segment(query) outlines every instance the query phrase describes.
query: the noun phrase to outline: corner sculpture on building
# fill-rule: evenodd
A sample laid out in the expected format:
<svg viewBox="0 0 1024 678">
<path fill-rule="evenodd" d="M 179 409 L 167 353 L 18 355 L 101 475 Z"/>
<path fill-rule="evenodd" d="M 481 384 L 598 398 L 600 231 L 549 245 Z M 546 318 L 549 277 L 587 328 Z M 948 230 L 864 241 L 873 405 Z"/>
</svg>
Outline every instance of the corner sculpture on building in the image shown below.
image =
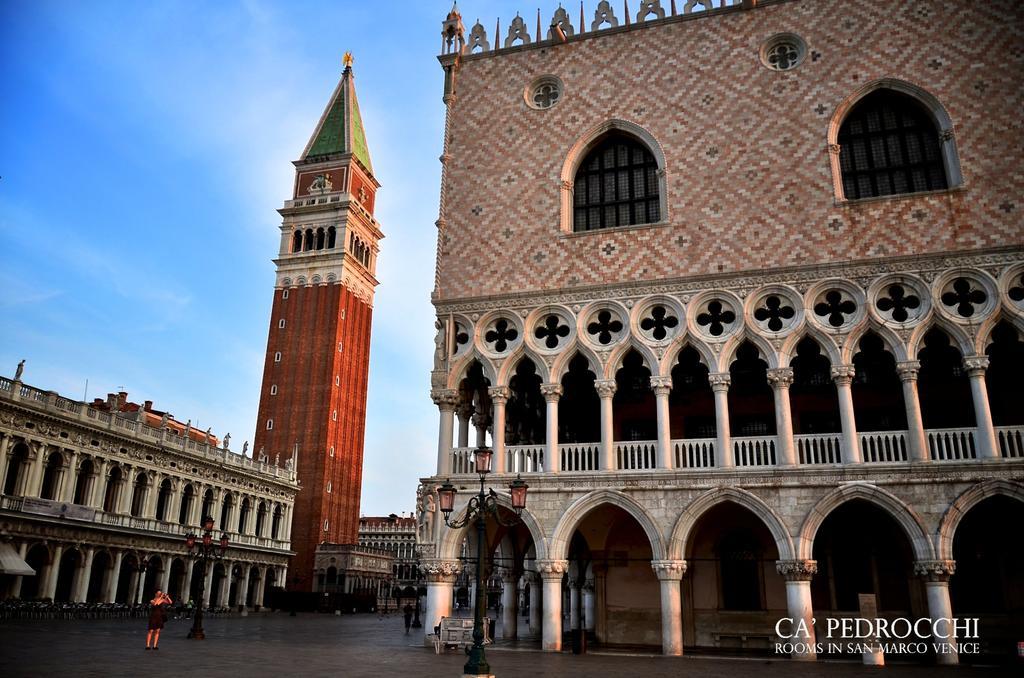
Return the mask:
<svg viewBox="0 0 1024 678">
<path fill-rule="evenodd" d="M 375 178 L 355 91 L 351 54 L 346 54 L 341 79 L 296 166 L 292 196 L 279 211 L 282 216 L 273 300 L 254 446 L 269 456 L 294 462 L 302 489 L 296 500 L 292 542 L 296 553 L 287 588 L 298 591 L 314 591 L 314 572 L 322 569 L 314 558 L 319 544 L 357 545 L 372 307 L 379 242 L 384 236 L 373 214 L 378 184 Z M 379 572 L 365 572 L 359 576 L 377 576 Z"/>
<path fill-rule="evenodd" d="M 775 620 L 856 615 L 858 593 L 874 593 L 884 615 L 914 617 L 979 616 L 984 653 L 1012 655 L 1023 620 L 1022 546 L 1007 529 L 1024 518 L 1024 414 L 1018 393 L 1024 377 L 1023 137 L 1017 93 L 1024 91 L 1020 13 L 1010 0 L 979 4 L 822 0 L 685 1 L 643 1 L 633 16 L 604 1 L 576 25 L 563 10 L 534 30 L 521 16 L 491 36 L 479 21 L 467 32 L 455 7 L 442 25 L 445 121 L 433 304 L 437 314 L 431 396 L 440 412 L 436 472 L 421 479 L 420 495 L 432 495 L 447 478 L 459 487 L 456 516 L 470 497 L 473 445 L 494 447 L 495 485 L 514 472 L 530 482 L 531 499 L 519 528 L 488 527 L 488 577 L 500 575 L 506 588 L 503 633 L 558 652 L 566 632 L 581 627 L 602 645 L 648 645 L 677 656 L 687 647 L 736 651 L 773 648 Z M 476 546 L 466 533 L 427 519 L 417 539 L 428 590 L 426 630 L 451 613 L 455 584 Z M 816 660 L 813 646 L 796 651 L 794 659 Z M 518 601 L 529 608 L 528 623 L 518 623 Z M 956 664 L 955 652 L 934 659 Z"/>
</svg>

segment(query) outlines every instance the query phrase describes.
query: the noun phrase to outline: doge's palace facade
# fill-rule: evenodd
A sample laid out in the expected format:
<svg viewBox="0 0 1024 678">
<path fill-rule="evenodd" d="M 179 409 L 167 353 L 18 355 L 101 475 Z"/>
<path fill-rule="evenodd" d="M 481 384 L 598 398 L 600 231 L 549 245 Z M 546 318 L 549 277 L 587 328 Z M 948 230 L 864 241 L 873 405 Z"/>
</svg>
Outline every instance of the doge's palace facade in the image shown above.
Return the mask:
<svg viewBox="0 0 1024 678">
<path fill-rule="evenodd" d="M 1021 166 L 1022 16 L 1015 3 L 745 1 L 645 3 L 629 18 L 605 1 L 578 19 L 560 8 L 542 30 L 518 16 L 500 37 L 451 13 L 442 31 L 446 116 L 434 303 L 438 327 L 431 395 L 440 412 L 436 474 L 422 479 L 419 546 L 428 586 L 427 630 L 448 614 L 467 532 L 445 528 L 430 494 L 448 478 L 460 488 L 456 514 L 473 493 L 472 449 L 493 446 L 497 489 L 519 473 L 531 486 L 520 527 L 488 526 L 489 568 L 505 581 L 503 632 L 559 651 L 565 632 L 580 627 L 606 645 L 660 645 L 665 654 L 681 654 L 684 647 L 757 651 L 773 647 L 775 620 L 855 616 L 859 594 L 874 594 L 881 617 L 979 617 L 983 653 L 1009 653 L 1024 621 L 1024 585 L 1007 525 L 1024 517 L 1024 414 L 1019 395 L 1024 372 L 1024 239 Z M 530 607 L 529 622 L 517 622 L 519 600 Z M 813 661 L 816 652 L 805 647 L 793 656 Z M 955 664 L 955 652 L 935 659 Z"/>
</svg>

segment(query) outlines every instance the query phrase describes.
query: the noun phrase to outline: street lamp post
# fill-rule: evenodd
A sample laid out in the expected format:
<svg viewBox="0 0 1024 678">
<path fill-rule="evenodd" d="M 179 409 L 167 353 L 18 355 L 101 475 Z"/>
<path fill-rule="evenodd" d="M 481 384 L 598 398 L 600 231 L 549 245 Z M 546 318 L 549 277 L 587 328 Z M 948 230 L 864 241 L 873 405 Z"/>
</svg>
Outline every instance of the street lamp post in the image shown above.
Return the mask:
<svg viewBox="0 0 1024 678">
<path fill-rule="evenodd" d="M 222 533 L 218 543 L 214 545 L 213 536 L 214 519 L 210 516 L 206 516 L 203 521 L 203 532 L 200 538 L 191 531 L 186 537 L 186 544 L 189 556 L 197 557 L 202 565 L 200 582 L 199 597 L 193 619 L 193 624 L 187 638 L 199 640 L 205 639 L 205 633 L 203 627 L 203 601 L 205 597 L 206 578 L 209 561 L 222 559 L 228 545 L 228 537 L 226 533 Z"/>
<path fill-rule="evenodd" d="M 509 522 L 502 521 L 497 500 L 497 495 L 493 489 L 485 491 L 485 479 L 491 469 L 492 449 L 479 446 L 474 452 L 475 469 L 480 477 L 480 489 L 477 495 L 470 498 L 463 519 L 449 520 L 454 507 L 456 488 L 448 481 L 438 489 L 439 503 L 446 526 L 458 529 L 475 520 L 477 535 L 477 553 L 475 611 L 473 634 L 473 646 L 466 651 L 469 657 L 464 667 L 464 674 L 472 676 L 490 676 L 491 672 L 484 652 L 484 615 L 486 595 L 483 577 L 485 563 L 486 519 L 489 514 L 500 524 L 510 528 L 520 522 L 519 517 L 525 507 L 528 485 L 519 477 L 510 484 L 511 503 L 517 518 Z"/>
</svg>

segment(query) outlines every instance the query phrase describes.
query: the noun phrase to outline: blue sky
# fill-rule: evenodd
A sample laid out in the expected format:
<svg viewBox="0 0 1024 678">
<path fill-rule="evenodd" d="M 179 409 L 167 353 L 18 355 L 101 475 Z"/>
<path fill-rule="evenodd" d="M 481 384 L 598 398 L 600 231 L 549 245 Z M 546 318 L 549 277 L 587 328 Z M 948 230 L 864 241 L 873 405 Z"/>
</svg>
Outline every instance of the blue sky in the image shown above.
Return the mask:
<svg viewBox="0 0 1024 678">
<path fill-rule="evenodd" d="M 27 358 L 25 382 L 77 398 L 102 396 L 123 386 L 133 400 L 147 400 L 218 434 L 231 432 L 234 449 L 253 437 L 268 326 L 280 218 L 276 211 L 290 195 L 293 167 L 338 80 L 342 53 L 354 52 L 356 84 L 374 167 L 381 185 L 376 214 L 384 229 L 374 316 L 362 509 L 368 515 L 412 510 L 417 477 L 431 474 L 435 464 L 437 411 L 428 398 L 434 316 L 429 300 L 433 271 L 443 119 L 442 72 L 436 60 L 447 1 L 337 2 L 60 2 L 0 0 L 0 250 L 0 374 L 12 376 L 18 359 Z M 467 29 L 478 16 L 491 32 L 497 15 L 505 27 L 518 9 L 534 23 L 536 8 L 505 2 L 460 2 Z M 542 14 L 549 18 L 558 3 L 544 2 Z"/>
</svg>

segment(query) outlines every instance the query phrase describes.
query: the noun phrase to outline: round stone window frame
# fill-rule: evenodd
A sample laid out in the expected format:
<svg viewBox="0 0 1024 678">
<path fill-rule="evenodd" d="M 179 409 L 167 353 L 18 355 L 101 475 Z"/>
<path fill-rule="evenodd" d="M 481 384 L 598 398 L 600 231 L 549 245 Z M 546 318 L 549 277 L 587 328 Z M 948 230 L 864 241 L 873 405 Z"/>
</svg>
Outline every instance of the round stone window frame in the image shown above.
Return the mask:
<svg viewBox="0 0 1024 678">
<path fill-rule="evenodd" d="M 537 77 L 528 84 L 524 90 L 523 95 L 524 100 L 528 108 L 539 111 L 544 111 L 552 109 L 562 101 L 565 95 L 565 86 L 561 79 L 554 75 L 548 74 Z M 536 93 L 539 88 L 546 85 L 552 85 L 558 90 L 558 96 L 554 102 L 548 106 L 541 106 L 536 103 L 534 99 Z"/>
<path fill-rule="evenodd" d="M 785 32 L 773 35 L 762 43 L 759 52 L 759 57 L 761 62 L 764 67 L 773 72 L 783 73 L 793 71 L 801 65 L 807 56 L 808 50 L 806 42 L 798 35 L 794 33 Z M 784 69 L 775 67 L 770 60 L 770 52 L 777 47 L 785 43 L 791 43 L 797 51 L 797 57 L 793 64 L 788 68 Z"/>
</svg>

